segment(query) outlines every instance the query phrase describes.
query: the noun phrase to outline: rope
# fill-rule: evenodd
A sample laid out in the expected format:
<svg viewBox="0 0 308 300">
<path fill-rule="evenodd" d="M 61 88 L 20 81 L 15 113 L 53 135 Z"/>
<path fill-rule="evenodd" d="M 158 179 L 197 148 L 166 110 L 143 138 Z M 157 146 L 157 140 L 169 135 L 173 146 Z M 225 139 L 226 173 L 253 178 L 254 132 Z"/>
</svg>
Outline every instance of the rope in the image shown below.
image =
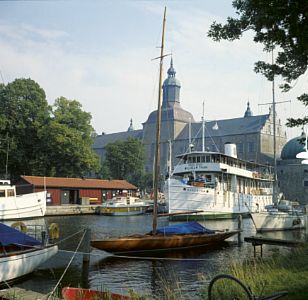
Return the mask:
<svg viewBox="0 0 308 300">
<path fill-rule="evenodd" d="M 131 256 L 117 255 L 105 252 L 109 254 L 101 255 L 103 254 L 97 254 L 85 252 L 77 252 L 66 250 L 59 250 L 59 252 L 74 253 L 82 255 L 86 254 L 94 257 L 102 257 L 104 258 L 109 257 L 125 259 L 144 260 L 161 260 L 180 261 L 216 261 L 216 259 L 212 259 L 192 258 L 175 258 L 161 257 L 157 257 L 137 256 Z"/>
<path fill-rule="evenodd" d="M 47 300 L 51 299 L 52 296 L 55 292 L 63 278 L 71 264 L 76 255 L 79 248 L 83 240 L 86 233 L 86 230 L 83 230 L 84 232 L 77 246 L 76 250 L 75 250 L 73 255 L 64 271 L 57 283 L 53 290 L 52 291 L 49 295 L 47 299 Z"/>
<path fill-rule="evenodd" d="M 84 229 L 81 230 L 76 232 L 70 235 L 55 243 L 53 244 L 57 245 L 76 235 L 86 230 Z"/>
</svg>

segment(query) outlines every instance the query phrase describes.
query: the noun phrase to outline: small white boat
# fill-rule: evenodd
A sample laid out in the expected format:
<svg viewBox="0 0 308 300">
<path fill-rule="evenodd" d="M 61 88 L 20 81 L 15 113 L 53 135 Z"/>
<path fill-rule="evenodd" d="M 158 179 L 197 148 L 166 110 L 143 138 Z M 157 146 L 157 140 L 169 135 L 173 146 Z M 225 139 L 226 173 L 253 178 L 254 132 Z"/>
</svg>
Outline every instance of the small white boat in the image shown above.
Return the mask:
<svg viewBox="0 0 308 300">
<path fill-rule="evenodd" d="M 57 253 L 58 249 L 58 245 L 47 245 L 15 229 L 0 223 L 0 283 L 5 283 L 23 276 L 32 272 L 40 265 Z"/>
<path fill-rule="evenodd" d="M 21 219 L 40 217 L 44 216 L 46 211 L 46 191 L 32 193 L 20 195 L 16 195 L 16 187 L 13 185 L 11 185 L 9 180 L 0 180 L 0 221 L 8 220 Z"/>
<path fill-rule="evenodd" d="M 291 201 L 281 200 L 277 206 L 277 207 L 273 206 L 269 207 L 267 211 L 253 212 L 250 213 L 251 217 L 256 228 L 257 232 L 271 231 L 290 230 L 305 228 L 307 221 L 306 222 L 307 217 L 302 210 L 293 207 Z"/>
<path fill-rule="evenodd" d="M 97 207 L 96 212 L 99 214 L 106 215 L 119 216 L 136 215 L 143 214 L 149 209 L 150 205 L 143 201 L 139 198 L 130 196 L 118 196 L 116 197 L 111 198 L 113 199 L 107 201 L 100 206 Z"/>
</svg>

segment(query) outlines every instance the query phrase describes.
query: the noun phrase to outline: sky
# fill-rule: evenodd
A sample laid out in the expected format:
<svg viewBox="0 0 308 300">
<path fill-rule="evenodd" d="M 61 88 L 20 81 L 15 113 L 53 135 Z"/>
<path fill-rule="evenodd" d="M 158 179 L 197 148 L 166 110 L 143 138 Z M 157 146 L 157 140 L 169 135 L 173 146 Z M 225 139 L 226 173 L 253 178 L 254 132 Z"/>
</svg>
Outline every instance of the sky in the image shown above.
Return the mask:
<svg viewBox="0 0 308 300">
<path fill-rule="evenodd" d="M 231 4 L 232 0 L 206 1 L 202 0 L 144 1 L 122 0 L 106 1 L 59 1 L 0 1 L 0 81 L 6 84 L 18 78 L 30 78 L 37 82 L 45 91 L 48 102 L 52 105 L 57 97 L 63 96 L 71 100 L 78 100 L 82 105 L 82 109 L 92 114 L 92 125 L 98 134 L 127 131 L 131 118 L 135 129 L 141 129 L 149 114 L 157 108 L 158 82 L 159 66 L 157 60 L 153 60 L 160 52 L 163 13 L 165 5 L 167 9 L 165 43 L 165 53 L 172 53 L 176 77 L 181 81 L 181 95 L 180 99 L 182 107 L 192 113 L 196 121 L 201 120 L 203 103 L 205 103 L 205 120 L 216 120 L 243 117 L 248 100 L 254 115 L 269 113 L 269 105 L 261 105 L 272 101 L 271 84 L 260 74 L 253 73 L 254 61 L 263 60 L 270 62 L 271 55 L 262 51 L 262 45 L 252 42 L 253 33 L 248 33 L 240 40 L 232 42 L 214 42 L 206 35 L 213 21 L 224 22 L 228 16 L 234 16 L 235 12 Z M 277 114 L 283 125 L 288 117 L 300 118 L 308 114 L 304 107 L 296 98 L 308 88 L 308 74 L 299 78 L 291 92 L 282 94 L 276 87 L 276 101 L 292 101 L 277 105 Z M 301 128 L 291 129 L 286 128 L 288 139 L 300 135 Z M 164 60 L 164 79 L 170 63 L 170 56 Z M 277 77 L 277 87 L 280 82 Z"/>
</svg>

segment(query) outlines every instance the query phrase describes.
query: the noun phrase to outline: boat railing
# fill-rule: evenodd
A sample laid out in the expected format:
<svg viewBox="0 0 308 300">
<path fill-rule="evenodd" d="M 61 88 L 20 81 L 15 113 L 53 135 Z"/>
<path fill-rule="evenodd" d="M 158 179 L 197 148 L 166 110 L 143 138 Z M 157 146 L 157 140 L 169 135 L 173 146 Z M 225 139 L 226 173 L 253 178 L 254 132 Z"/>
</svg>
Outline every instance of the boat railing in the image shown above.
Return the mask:
<svg viewBox="0 0 308 300">
<path fill-rule="evenodd" d="M 48 240 L 48 232 L 45 225 L 30 224 L 28 225 L 27 223 L 26 228 L 26 234 L 43 243 L 47 240 L 46 239 Z"/>
</svg>

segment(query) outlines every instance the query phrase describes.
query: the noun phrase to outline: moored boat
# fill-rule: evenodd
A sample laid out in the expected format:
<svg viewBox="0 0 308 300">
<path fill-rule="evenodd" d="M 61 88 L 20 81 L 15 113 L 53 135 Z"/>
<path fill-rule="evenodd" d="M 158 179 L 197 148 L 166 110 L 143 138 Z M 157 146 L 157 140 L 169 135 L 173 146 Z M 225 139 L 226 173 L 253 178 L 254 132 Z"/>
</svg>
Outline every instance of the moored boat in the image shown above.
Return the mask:
<svg viewBox="0 0 308 300">
<path fill-rule="evenodd" d="M 305 228 L 307 224 L 307 216 L 297 202 L 285 200 L 280 200 L 278 204 L 276 204 L 266 207 L 266 211 L 252 212 L 250 214 L 252 219 L 255 226 L 257 232 L 271 231 L 292 230 L 298 229 Z"/>
<path fill-rule="evenodd" d="M 268 231 L 291 230 L 303 228 L 306 226 L 306 216 L 302 214 L 298 214 L 294 212 L 289 212 L 272 211 L 268 212 L 251 213 L 251 217 L 256 228 L 257 232 Z"/>
<path fill-rule="evenodd" d="M 62 290 L 62 296 L 64 300 L 96 300 L 100 299 L 102 300 L 106 299 L 117 300 L 128 300 L 131 298 L 128 296 L 119 294 L 106 291 L 101 291 L 86 289 L 71 287 L 64 287 Z"/>
<path fill-rule="evenodd" d="M 46 196 L 47 192 L 45 191 L 26 194 L 20 195 L 16 195 L 16 186 L 10 184 L 10 180 L 0 180 L 0 221 L 31 218 L 40 217 L 44 216 L 46 211 Z"/>
<path fill-rule="evenodd" d="M 170 214 L 185 211 L 203 211 L 196 215 L 175 215 L 172 219 L 186 218 L 202 218 L 200 219 L 232 218 L 240 215 L 248 215 L 249 211 L 256 211 L 272 203 L 273 172 L 269 166 L 264 165 L 238 159 L 236 153 L 236 144 L 225 143 L 225 153 L 202 151 L 191 151 L 178 156 L 180 163 L 174 169 L 170 178 L 166 179 L 164 192 Z"/>
<path fill-rule="evenodd" d="M 107 252 L 120 254 L 121 253 L 153 252 L 189 248 L 212 245 L 217 244 L 238 233 L 238 230 L 210 230 L 204 227 L 200 224 L 196 222 L 187 222 L 165 227 L 157 230 L 156 234 L 150 233 L 143 235 L 135 235 L 117 238 L 116 239 L 96 240 L 91 240 L 91 246 Z"/>
<path fill-rule="evenodd" d="M 0 223 L 0 242 L 1 246 L 0 253 L 0 283 L 5 283 L 23 276 L 32 272 L 40 265 L 57 253 L 58 249 L 58 245 L 48 245 L 34 238 L 15 229 Z"/>
<path fill-rule="evenodd" d="M 143 202 L 140 198 L 129 196 L 116 196 L 118 197 L 114 197 L 110 200 L 108 200 L 104 203 L 96 208 L 96 213 L 104 215 L 120 216 L 144 214 L 150 206 L 150 204 L 147 204 L 144 200 Z"/>
</svg>

